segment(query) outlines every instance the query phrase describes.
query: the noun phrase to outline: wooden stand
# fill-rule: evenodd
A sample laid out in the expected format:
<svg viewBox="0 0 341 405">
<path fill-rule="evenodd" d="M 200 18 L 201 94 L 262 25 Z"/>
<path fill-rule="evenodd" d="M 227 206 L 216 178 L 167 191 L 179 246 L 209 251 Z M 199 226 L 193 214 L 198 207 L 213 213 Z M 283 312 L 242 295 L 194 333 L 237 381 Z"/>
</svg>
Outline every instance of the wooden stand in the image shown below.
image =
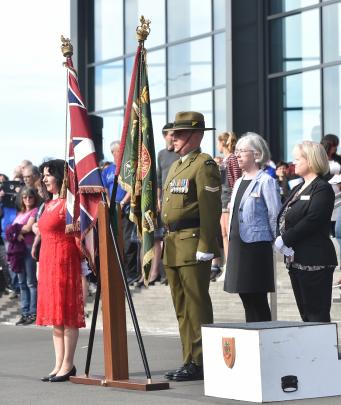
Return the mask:
<svg viewBox="0 0 341 405">
<path fill-rule="evenodd" d="M 124 286 L 120 272 L 109 230 L 109 216 L 107 204 L 100 202 L 98 210 L 99 242 L 101 290 L 103 329 L 104 359 L 105 376 L 99 376 L 98 375 L 88 376 L 84 375 L 71 377 L 70 381 L 77 384 L 96 385 L 146 391 L 169 389 L 169 382 L 153 382 L 150 380 L 129 380 L 127 341 Z M 122 252 L 122 241 L 119 240 L 120 249 Z M 118 229 L 122 229 L 119 222 Z"/>
</svg>

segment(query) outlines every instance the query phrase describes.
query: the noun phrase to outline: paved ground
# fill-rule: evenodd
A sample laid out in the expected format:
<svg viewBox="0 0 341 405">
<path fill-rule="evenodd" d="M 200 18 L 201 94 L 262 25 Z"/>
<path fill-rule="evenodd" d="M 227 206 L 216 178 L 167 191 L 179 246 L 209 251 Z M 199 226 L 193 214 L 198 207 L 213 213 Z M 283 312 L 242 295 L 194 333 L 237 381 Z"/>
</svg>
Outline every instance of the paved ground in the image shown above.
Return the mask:
<svg viewBox="0 0 341 405">
<path fill-rule="evenodd" d="M 43 383 L 38 379 L 49 371 L 53 360 L 52 351 L 51 332 L 50 328 L 40 328 L 33 326 L 19 327 L 0 325 L 0 405 L 42 405 L 63 404 L 67 405 L 124 404 L 155 405 L 182 404 L 230 404 L 241 405 L 245 402 L 205 397 L 203 393 L 203 382 L 177 383 L 171 383 L 171 388 L 165 391 L 149 392 L 141 392 L 92 386 L 78 385 L 69 382 L 63 383 Z M 165 371 L 178 366 L 180 361 L 179 342 L 177 337 L 146 335 L 144 339 L 150 368 L 154 379 L 160 379 Z M 143 368 L 136 342 L 135 336 L 130 334 L 128 338 L 129 344 L 129 356 L 130 378 L 144 378 Z M 101 331 L 97 331 L 91 370 L 95 374 L 103 371 L 102 338 Z M 81 374 L 84 369 L 88 330 L 82 330 L 76 356 L 76 365 Z M 292 405 L 341 405 L 341 397 L 286 402 Z M 278 402 L 279 405 L 285 402 Z"/>
</svg>

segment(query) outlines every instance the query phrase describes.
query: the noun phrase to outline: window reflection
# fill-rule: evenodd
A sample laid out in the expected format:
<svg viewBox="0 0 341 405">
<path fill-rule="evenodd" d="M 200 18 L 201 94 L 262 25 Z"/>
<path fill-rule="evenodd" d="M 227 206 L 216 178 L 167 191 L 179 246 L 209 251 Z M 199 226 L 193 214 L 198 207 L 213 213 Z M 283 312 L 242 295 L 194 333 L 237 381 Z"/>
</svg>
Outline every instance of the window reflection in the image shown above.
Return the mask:
<svg viewBox="0 0 341 405">
<path fill-rule="evenodd" d="M 341 66 L 335 66 L 328 68 L 324 69 L 324 134 L 331 133 L 335 134 L 339 136 L 341 135 Z"/>
<path fill-rule="evenodd" d="M 324 62 L 328 62 L 341 59 L 341 4 L 339 3 L 328 6 L 322 9 L 323 15 L 323 56 Z"/>
<path fill-rule="evenodd" d="M 140 23 L 140 16 L 142 15 L 147 19 L 151 20 L 151 26 L 150 24 L 151 31 L 146 43 L 147 50 L 152 47 L 163 44 L 165 41 L 165 0 L 160 0 L 156 1 L 152 0 L 125 0 L 125 23 L 126 45 L 126 53 L 135 52 L 137 47 L 136 32 L 136 28 Z"/>
<path fill-rule="evenodd" d="M 192 96 L 188 96 L 171 99 L 169 101 L 169 120 L 173 121 L 177 112 L 182 111 L 197 111 L 203 113 L 205 117 L 205 123 L 206 127 L 212 127 L 213 118 L 212 109 L 212 92 L 203 92 L 205 93 L 197 94 Z M 213 146 L 214 138 L 213 131 L 205 131 L 205 135 L 201 144 L 202 151 L 206 153 L 213 154 Z"/>
<path fill-rule="evenodd" d="M 303 7 L 306 7 L 315 4 L 319 2 L 319 0 L 269 0 L 270 8 L 270 13 L 273 14 L 280 13 L 296 9 Z"/>
<path fill-rule="evenodd" d="M 294 145 L 304 139 L 311 140 L 319 142 L 321 138 L 321 116 L 320 93 L 320 71 L 316 70 L 286 77 L 277 79 L 272 79 L 270 83 L 271 87 L 271 133 L 273 137 L 280 137 L 283 141 L 282 150 L 284 159 L 289 161 L 292 160 L 292 152 Z"/>
<path fill-rule="evenodd" d="M 214 77 L 215 85 L 221 85 L 226 83 L 226 36 L 225 32 L 220 34 L 214 36 Z"/>
<path fill-rule="evenodd" d="M 95 109 L 100 110 L 118 107 L 123 105 L 123 61 L 119 61 L 117 62 L 103 65 L 95 66 Z"/>
<path fill-rule="evenodd" d="M 155 150 L 156 156 L 160 150 L 165 148 L 164 137 L 163 139 L 162 130 L 163 127 L 166 123 L 166 105 L 165 101 L 153 103 L 151 103 L 151 110 L 153 127 Z"/>
<path fill-rule="evenodd" d="M 122 0 L 96 0 L 94 3 L 95 24 L 94 22 L 95 46 L 95 61 L 105 60 L 111 58 L 119 56 L 123 54 L 123 7 Z"/>
<path fill-rule="evenodd" d="M 180 45 L 169 47 L 168 54 L 168 90 L 170 95 L 192 91 L 204 88 L 211 87 L 212 83 L 212 71 L 211 48 L 211 38 L 205 38 L 205 39 L 184 43 Z"/>
<path fill-rule="evenodd" d="M 172 0 L 168 2 L 168 41 L 174 41 L 212 31 L 211 30 L 211 0 L 192 0 Z"/>
<path fill-rule="evenodd" d="M 277 72 L 289 70 L 311 66 L 320 63 L 319 38 L 319 12 L 317 9 L 284 18 L 274 20 L 270 22 L 270 56 L 271 60 L 270 66 L 271 72 Z"/>
<path fill-rule="evenodd" d="M 225 29 L 226 27 L 226 0 L 213 0 L 214 16 L 214 28 L 215 30 L 220 29 Z"/>
<path fill-rule="evenodd" d="M 224 88 L 225 89 L 220 89 L 215 91 L 214 93 L 215 101 L 215 107 L 214 111 L 215 115 L 215 120 L 216 134 L 227 131 L 227 130 L 231 130 L 231 123 L 227 123 L 227 118 L 226 120 L 227 115 L 226 108 L 227 110 L 226 101 L 226 89 Z"/>
<path fill-rule="evenodd" d="M 100 114 L 103 119 L 103 148 L 104 160 L 112 161 L 112 155 L 110 151 L 110 143 L 116 140 L 120 140 L 122 135 L 123 119 L 124 115 L 123 109 L 122 109 L 108 113 Z"/>
</svg>

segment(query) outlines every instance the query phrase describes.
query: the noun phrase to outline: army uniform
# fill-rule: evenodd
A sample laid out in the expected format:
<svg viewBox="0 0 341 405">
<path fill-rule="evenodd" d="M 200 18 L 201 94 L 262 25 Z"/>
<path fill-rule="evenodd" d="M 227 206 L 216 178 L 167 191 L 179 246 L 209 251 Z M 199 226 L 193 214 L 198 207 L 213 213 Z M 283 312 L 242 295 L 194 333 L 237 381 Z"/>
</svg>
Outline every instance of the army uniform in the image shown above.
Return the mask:
<svg viewBox="0 0 341 405">
<path fill-rule="evenodd" d="M 195 252 L 212 253 L 216 257 L 220 257 L 220 252 L 216 237 L 221 213 L 221 183 L 219 170 L 214 160 L 207 154 L 201 153 L 199 149 L 188 154 L 172 164 L 163 188 L 162 218 L 166 230 L 163 260 L 167 277 L 171 290 L 174 305 L 178 321 L 183 350 L 183 358 L 184 364 L 194 363 L 200 366 L 202 361 L 201 325 L 213 322 L 212 304 L 209 294 L 211 260 L 205 261 L 197 261 Z"/>
</svg>

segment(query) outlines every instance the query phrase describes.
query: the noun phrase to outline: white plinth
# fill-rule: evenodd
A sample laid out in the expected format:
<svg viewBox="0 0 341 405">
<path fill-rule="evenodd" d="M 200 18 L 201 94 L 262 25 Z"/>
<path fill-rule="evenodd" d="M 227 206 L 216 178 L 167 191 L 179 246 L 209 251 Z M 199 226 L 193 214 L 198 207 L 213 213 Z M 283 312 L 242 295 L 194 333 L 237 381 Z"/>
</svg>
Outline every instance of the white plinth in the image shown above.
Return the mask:
<svg viewBox="0 0 341 405">
<path fill-rule="evenodd" d="M 205 395 L 224 398 L 256 402 L 265 402 L 291 400 L 341 395 L 341 362 L 338 358 L 337 335 L 337 324 L 274 321 L 276 322 L 252 323 L 218 324 L 206 325 L 202 327 L 203 354 Z M 235 360 L 231 369 L 227 364 L 224 359 L 222 340 L 227 338 L 234 338 L 235 350 Z M 287 375 L 296 375 L 298 380 L 298 390 L 294 392 L 283 392 L 280 378 Z"/>
</svg>

